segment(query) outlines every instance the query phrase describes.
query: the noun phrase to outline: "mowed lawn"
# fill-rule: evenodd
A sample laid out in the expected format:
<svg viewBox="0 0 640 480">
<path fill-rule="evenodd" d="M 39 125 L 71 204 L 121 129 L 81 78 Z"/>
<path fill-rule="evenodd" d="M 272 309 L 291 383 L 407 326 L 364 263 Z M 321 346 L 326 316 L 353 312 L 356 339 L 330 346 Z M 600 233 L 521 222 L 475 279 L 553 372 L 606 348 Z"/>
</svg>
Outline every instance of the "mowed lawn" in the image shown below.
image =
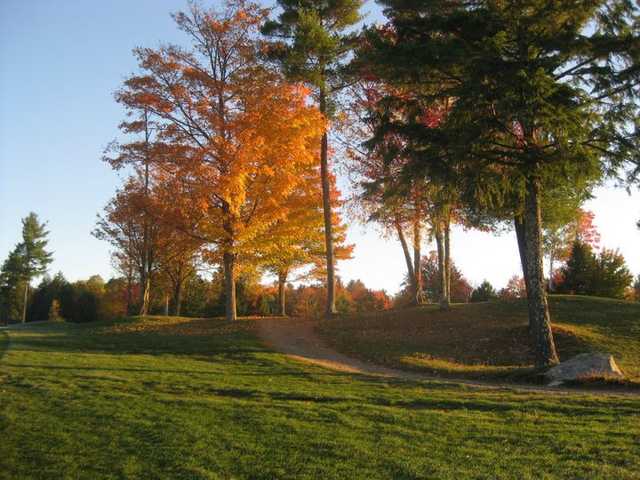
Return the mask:
<svg viewBox="0 0 640 480">
<path fill-rule="evenodd" d="M 395 479 L 574 478 L 633 479 L 640 475 L 640 397 L 534 393 L 476 389 L 437 382 L 416 383 L 338 373 L 291 361 L 264 348 L 253 334 L 254 321 L 238 321 L 152 318 L 90 325 L 44 324 L 0 333 L 0 479 L 215 479 L 220 478 L 279 479 Z"/>
<path fill-rule="evenodd" d="M 394 367 L 422 371 L 436 375 L 480 379 L 495 379 L 528 380 L 532 372 L 534 356 L 529 335 L 526 302 L 522 300 L 453 305 L 449 311 L 441 311 L 434 305 L 416 308 L 343 318 L 324 323 L 320 329 L 326 341 L 339 350 L 364 359 Z M 623 371 L 629 377 L 631 386 L 640 387 L 640 304 L 603 298 L 572 296 L 551 296 L 549 300 L 556 343 L 561 360 L 566 360 L 582 352 L 604 352 L 612 354 Z"/>
</svg>

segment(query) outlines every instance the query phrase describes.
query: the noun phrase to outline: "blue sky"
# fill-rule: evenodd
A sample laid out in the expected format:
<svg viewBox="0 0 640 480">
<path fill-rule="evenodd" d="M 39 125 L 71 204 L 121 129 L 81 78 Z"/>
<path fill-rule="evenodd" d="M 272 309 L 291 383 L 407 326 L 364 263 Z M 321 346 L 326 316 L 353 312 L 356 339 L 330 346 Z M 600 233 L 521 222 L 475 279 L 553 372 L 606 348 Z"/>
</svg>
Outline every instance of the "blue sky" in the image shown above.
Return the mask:
<svg viewBox="0 0 640 480">
<path fill-rule="evenodd" d="M 136 65 L 130 50 L 137 46 L 156 46 L 162 42 L 181 42 L 183 38 L 168 14 L 187 6 L 184 0 L 110 0 L 105 2 L 32 0 L 1 0 L 0 5 L 0 262 L 20 238 L 20 218 L 33 211 L 49 222 L 51 248 L 55 253 L 51 272 L 60 270 L 72 281 L 98 273 L 106 278 L 112 275 L 108 245 L 90 236 L 97 214 L 104 206 L 121 180 L 101 159 L 104 148 L 117 134 L 117 126 L 123 117 L 123 110 L 113 101 L 113 94 L 127 74 L 135 71 Z M 514 235 L 510 233 L 499 237 L 479 232 L 465 232 L 455 229 L 452 241 L 452 253 L 455 261 L 472 283 L 477 284 L 486 278 L 499 287 L 504 285 L 509 277 L 518 271 L 518 258 Z M 343 279 L 360 278 L 373 287 L 396 291 L 404 275 L 401 248 L 395 239 L 383 240 L 373 226 L 350 224 L 349 241 L 356 244 L 355 258 L 339 266 Z M 634 273 L 640 273 L 640 232 L 633 226 L 640 216 L 640 194 L 629 196 L 623 191 L 609 187 L 597 190 L 597 199 L 587 206 L 595 212 L 603 246 L 621 249 Z M 375 8 L 369 2 L 367 10 Z"/>
</svg>

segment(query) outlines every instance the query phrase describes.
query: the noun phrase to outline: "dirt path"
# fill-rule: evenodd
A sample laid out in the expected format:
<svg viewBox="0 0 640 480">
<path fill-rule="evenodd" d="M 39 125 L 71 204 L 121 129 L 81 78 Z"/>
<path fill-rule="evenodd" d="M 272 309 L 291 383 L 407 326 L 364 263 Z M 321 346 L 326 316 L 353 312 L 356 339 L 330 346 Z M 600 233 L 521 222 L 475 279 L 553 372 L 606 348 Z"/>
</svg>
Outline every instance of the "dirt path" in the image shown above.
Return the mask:
<svg viewBox="0 0 640 480">
<path fill-rule="evenodd" d="M 634 392 L 593 389 L 571 389 L 559 387 L 532 386 L 437 377 L 430 375 L 389 368 L 373 364 L 342 354 L 327 346 L 315 332 L 316 322 L 302 319 L 288 318 L 269 318 L 257 321 L 259 335 L 265 344 L 277 351 L 285 354 L 295 360 L 320 366 L 337 371 L 359 374 L 398 378 L 416 381 L 435 381 L 457 385 L 463 385 L 476 388 L 529 392 L 563 394 L 577 394 L 622 396 L 639 395 Z"/>
</svg>

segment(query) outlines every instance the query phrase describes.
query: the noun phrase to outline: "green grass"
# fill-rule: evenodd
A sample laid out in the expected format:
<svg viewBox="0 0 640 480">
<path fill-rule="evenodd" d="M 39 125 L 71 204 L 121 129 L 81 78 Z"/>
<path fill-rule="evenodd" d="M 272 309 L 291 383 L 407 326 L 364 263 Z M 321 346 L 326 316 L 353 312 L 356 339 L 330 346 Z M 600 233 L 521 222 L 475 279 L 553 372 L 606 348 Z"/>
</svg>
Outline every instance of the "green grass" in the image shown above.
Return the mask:
<svg viewBox="0 0 640 480">
<path fill-rule="evenodd" d="M 0 479 L 214 479 L 218 478 L 279 479 L 379 479 L 439 479 L 638 478 L 640 463 L 640 397 L 631 396 L 557 395 L 469 388 L 434 381 L 421 383 L 350 375 L 296 363 L 265 349 L 254 337 L 252 321 L 230 324 L 217 320 L 152 318 L 90 325 L 51 324 L 0 333 L 0 344 L 11 343 L 0 360 Z"/>
<path fill-rule="evenodd" d="M 440 311 L 437 306 L 432 306 L 338 319 L 322 324 L 321 333 L 336 349 L 364 359 L 394 367 L 422 371 L 436 375 L 481 379 L 527 379 L 533 371 L 533 353 L 527 327 L 526 301 L 517 301 L 453 305 L 449 311 Z M 551 296 L 550 305 L 556 342 L 561 360 L 565 360 L 579 353 L 593 351 L 610 352 L 633 385 L 640 380 L 640 304 L 601 298 L 570 296 Z"/>
</svg>

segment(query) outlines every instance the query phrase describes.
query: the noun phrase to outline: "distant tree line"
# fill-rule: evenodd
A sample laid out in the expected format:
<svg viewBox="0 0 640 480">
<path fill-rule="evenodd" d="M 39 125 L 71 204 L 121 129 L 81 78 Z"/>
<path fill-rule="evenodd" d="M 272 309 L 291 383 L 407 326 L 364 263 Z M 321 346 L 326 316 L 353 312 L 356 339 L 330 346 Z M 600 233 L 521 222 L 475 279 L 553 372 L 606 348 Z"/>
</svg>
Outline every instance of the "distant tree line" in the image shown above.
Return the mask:
<svg viewBox="0 0 640 480">
<path fill-rule="evenodd" d="M 127 310 L 128 285 L 125 278 L 115 278 L 105 282 L 98 274 L 84 281 L 68 282 L 61 272 L 52 277 L 45 276 L 29 297 L 26 321 L 61 320 L 75 322 L 89 322 L 122 318 L 130 314 Z M 222 276 L 216 275 L 212 280 L 195 275 L 186 280 L 182 302 L 182 315 L 193 317 L 215 317 L 224 316 L 226 301 Z M 237 291 L 237 301 L 238 313 L 243 316 L 277 316 L 280 311 L 278 285 L 263 285 L 256 276 L 243 275 L 238 278 Z M 345 285 L 338 279 L 336 286 L 336 308 L 341 315 L 389 309 L 393 301 L 385 292 L 368 289 L 360 280 L 351 281 Z M 325 311 L 326 290 L 320 285 L 295 285 L 288 283 L 286 287 L 286 308 L 292 315 L 310 318 L 320 318 Z M 170 308 L 159 293 L 152 295 L 148 313 L 152 315 L 167 315 Z M 15 317 L 5 317 L 3 321 L 16 321 Z M 142 289 L 142 285 L 135 284 L 136 293 Z"/>
</svg>

